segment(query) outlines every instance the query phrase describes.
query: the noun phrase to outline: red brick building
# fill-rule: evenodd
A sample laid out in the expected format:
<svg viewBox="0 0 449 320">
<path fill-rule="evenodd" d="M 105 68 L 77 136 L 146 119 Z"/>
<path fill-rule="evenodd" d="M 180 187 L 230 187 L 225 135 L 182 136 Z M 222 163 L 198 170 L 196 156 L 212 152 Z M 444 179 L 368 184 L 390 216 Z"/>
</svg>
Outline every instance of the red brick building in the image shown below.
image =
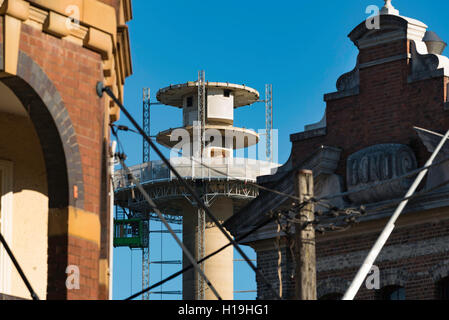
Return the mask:
<svg viewBox="0 0 449 320">
<path fill-rule="evenodd" d="M 128 30 L 126 24 L 132 17 L 131 0 L 5 0 L 0 2 L 0 129 L 0 187 L 1 205 L 0 228 L 35 290 L 41 299 L 108 299 L 110 283 L 110 213 L 109 200 L 110 188 L 109 169 L 110 147 L 109 124 L 119 119 L 119 111 L 106 97 L 98 98 L 95 88 L 98 81 L 103 81 L 122 99 L 125 80 L 132 72 Z M 29 294 L 4 251 L 0 249 L 0 296 L 7 297 L 30 298 Z M 67 286 L 66 281 L 77 267 L 79 271 L 79 289 L 75 280 Z"/>
<path fill-rule="evenodd" d="M 324 95 L 327 106 L 323 122 L 306 127 L 306 131 L 291 135 L 292 151 L 290 161 L 274 176 L 260 178 L 258 182 L 294 195 L 294 174 L 282 179 L 284 171 L 295 167 L 313 170 L 315 181 L 315 195 L 321 196 L 356 190 L 362 187 L 373 187 L 368 190 L 332 200 L 333 204 L 341 208 L 367 205 L 367 214 L 356 226 L 342 233 L 327 233 L 316 238 L 318 298 L 327 299 L 338 298 L 343 295 L 394 210 L 396 206 L 384 207 L 388 202 L 403 197 L 413 179 L 401 179 L 375 188 L 374 184 L 397 177 L 424 165 L 435 147 L 425 135 L 418 135 L 415 126 L 442 133 L 449 129 L 448 99 L 449 59 L 442 55 L 443 43 L 423 22 L 401 16 L 388 2 L 378 17 L 379 28 L 372 28 L 373 21 L 363 22 L 348 35 L 359 51 L 355 69 L 341 76 L 337 83 L 338 91 Z M 418 299 L 448 299 L 449 267 L 449 191 L 447 187 L 438 188 L 441 183 L 448 180 L 449 166 L 445 163 L 432 169 L 419 190 L 424 193 L 411 201 L 396 225 L 396 228 L 375 263 L 380 269 L 380 290 L 369 290 L 363 285 L 356 299 L 384 299 L 395 298 Z M 282 296 L 291 299 L 294 295 L 294 264 L 284 240 L 281 245 L 282 261 L 282 277 L 278 276 L 276 237 L 277 226 L 273 223 L 243 241 L 257 251 L 258 265 L 277 289 L 282 281 Z M 267 211 L 280 209 L 279 202 L 288 206 L 291 200 L 263 191 L 259 197 L 245 209 L 227 222 L 227 227 L 236 237 L 257 224 Z M 258 281 L 258 299 L 268 299 L 272 297 L 264 284 Z M 437 160 L 447 158 L 449 154 L 445 148 Z"/>
</svg>

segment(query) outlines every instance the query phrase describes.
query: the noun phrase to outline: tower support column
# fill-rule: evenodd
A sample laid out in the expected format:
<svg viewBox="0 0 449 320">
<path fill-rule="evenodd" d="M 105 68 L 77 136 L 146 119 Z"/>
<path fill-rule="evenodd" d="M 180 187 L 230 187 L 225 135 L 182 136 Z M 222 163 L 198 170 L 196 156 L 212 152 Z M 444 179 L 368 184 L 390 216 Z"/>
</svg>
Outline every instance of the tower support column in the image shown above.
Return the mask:
<svg viewBox="0 0 449 320">
<path fill-rule="evenodd" d="M 228 300 L 233 300 L 233 256 L 234 248 L 231 246 L 205 262 L 205 273 L 223 299 Z M 198 261 L 198 229 L 197 208 L 192 207 L 184 214 L 183 237 L 184 244 L 195 257 Z M 205 252 L 206 256 L 226 245 L 229 242 L 216 225 L 212 222 L 206 219 L 205 244 Z M 209 209 L 221 223 L 225 221 L 233 215 L 233 204 L 232 199 L 226 198 L 218 198 Z M 183 300 L 193 300 L 197 298 L 198 284 L 198 275 L 194 270 L 190 270 L 183 275 Z M 206 284 L 204 294 L 205 300 L 216 300 L 216 297 Z M 188 261 L 183 255 L 183 267 L 190 265 Z"/>
</svg>

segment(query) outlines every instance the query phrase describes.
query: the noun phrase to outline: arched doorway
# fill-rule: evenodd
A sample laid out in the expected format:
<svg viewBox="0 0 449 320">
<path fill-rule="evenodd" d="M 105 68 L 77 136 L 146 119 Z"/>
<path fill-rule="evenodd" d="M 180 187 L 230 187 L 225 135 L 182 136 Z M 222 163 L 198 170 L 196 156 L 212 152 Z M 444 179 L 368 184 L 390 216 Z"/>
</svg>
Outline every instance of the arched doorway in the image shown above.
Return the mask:
<svg viewBox="0 0 449 320">
<path fill-rule="evenodd" d="M 41 298 L 50 298 L 65 299 L 67 295 L 65 284 L 66 276 L 65 272 L 68 260 L 68 206 L 82 209 L 84 205 L 84 192 L 81 159 L 74 129 L 61 97 L 53 84 L 41 68 L 27 55 L 20 53 L 17 76 L 0 78 L 0 160 L 10 165 L 10 172 L 5 174 L 6 169 L 0 169 L 0 173 L 11 178 L 11 190 L 7 190 L 3 182 L 2 194 L 7 195 L 12 203 L 11 208 L 2 207 L 3 224 L 12 248 L 35 290 Z M 10 280 L 4 283 L 3 293 L 24 298 L 30 298 L 21 280 L 10 267 Z"/>
</svg>

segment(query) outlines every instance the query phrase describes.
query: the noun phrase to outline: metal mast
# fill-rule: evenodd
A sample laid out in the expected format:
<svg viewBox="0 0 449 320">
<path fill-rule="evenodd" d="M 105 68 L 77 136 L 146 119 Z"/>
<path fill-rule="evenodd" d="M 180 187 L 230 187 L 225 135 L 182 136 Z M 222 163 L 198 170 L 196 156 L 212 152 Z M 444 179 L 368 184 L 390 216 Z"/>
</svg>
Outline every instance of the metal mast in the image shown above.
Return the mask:
<svg viewBox="0 0 449 320">
<path fill-rule="evenodd" d="M 150 226 L 150 220 L 148 219 L 144 221 L 144 240 L 146 240 L 146 243 L 144 243 L 144 247 L 142 249 L 142 290 L 149 287 L 150 285 L 150 257 L 149 238 L 150 234 L 149 230 Z M 150 300 L 150 292 L 147 292 L 142 295 L 142 300 Z"/>
<path fill-rule="evenodd" d="M 205 142 L 206 102 L 206 92 L 205 73 L 202 69 L 198 74 L 198 122 L 200 122 L 199 143 L 199 154 L 202 163 L 204 155 L 205 146 Z M 199 260 L 205 257 L 205 235 L 206 219 L 204 210 L 198 207 L 198 245 L 197 250 L 198 260 Z M 198 289 L 197 300 L 204 300 L 205 296 L 205 286 L 204 279 L 198 274 L 197 278 L 198 284 Z M 203 272 L 205 271 L 205 266 L 203 262 L 200 267 Z"/>
<path fill-rule="evenodd" d="M 205 138 L 206 106 L 206 88 L 205 77 L 205 73 L 203 70 L 198 72 L 198 122 L 200 122 L 200 137 L 199 135 L 200 143 L 200 157 L 202 160 L 205 147 Z"/>
<path fill-rule="evenodd" d="M 266 151 L 267 161 L 273 162 L 273 147 L 272 143 L 273 123 L 273 107 L 272 84 L 267 84 L 266 87 L 266 97 L 265 101 L 266 107 L 266 136 L 267 134 L 266 141 Z"/>
<path fill-rule="evenodd" d="M 150 136 L 150 89 L 148 88 L 144 88 L 143 91 L 143 129 L 148 136 Z M 143 138 L 143 163 L 148 163 L 150 160 L 150 147 L 148 143 Z"/>
<path fill-rule="evenodd" d="M 142 248 L 142 290 L 150 286 L 150 252 L 149 243 L 150 223 L 149 214 L 144 213 L 144 216 L 143 216 L 145 228 L 144 235 L 144 240 L 148 239 Z M 143 88 L 143 129 L 148 136 L 150 136 L 150 105 L 151 107 L 150 98 L 150 88 Z M 143 163 L 147 163 L 150 162 L 150 147 L 148 143 L 143 138 Z M 142 295 L 142 300 L 150 300 L 150 293 L 148 292 Z"/>
</svg>

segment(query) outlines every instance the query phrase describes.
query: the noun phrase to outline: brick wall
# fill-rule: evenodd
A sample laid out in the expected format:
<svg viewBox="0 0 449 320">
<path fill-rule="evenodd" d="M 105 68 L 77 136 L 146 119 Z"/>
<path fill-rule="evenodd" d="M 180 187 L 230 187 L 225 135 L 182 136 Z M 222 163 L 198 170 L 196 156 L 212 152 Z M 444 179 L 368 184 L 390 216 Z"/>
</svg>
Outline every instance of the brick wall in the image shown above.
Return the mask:
<svg viewBox="0 0 449 320">
<path fill-rule="evenodd" d="M 17 77 L 7 77 L 0 80 L 12 90 L 27 109 L 39 137 L 45 160 L 47 173 L 49 201 L 48 276 L 47 294 L 49 299 L 108 299 L 108 286 L 105 278 L 109 254 L 109 187 L 110 181 L 108 176 L 109 136 L 109 116 L 106 112 L 106 100 L 98 98 L 95 88 L 98 81 L 105 81 L 102 67 L 104 62 L 100 54 L 80 44 L 59 38 L 44 32 L 36 22 L 31 19 L 21 25 L 19 56 Z M 99 219 L 99 240 L 91 231 L 89 236 L 74 236 L 69 227 L 67 217 L 72 210 L 82 212 L 90 219 L 95 215 L 95 226 Z M 81 290 L 67 290 L 65 286 L 66 275 L 65 270 L 68 265 L 80 266 Z M 120 16 L 120 6 L 125 4 L 125 20 L 131 19 L 131 14 L 127 11 L 131 1 L 121 0 L 99 0 L 116 9 L 117 21 L 124 23 Z M 127 69 L 126 53 L 112 52 Z M 3 45 L 3 17 L 0 15 L 0 45 Z M 3 61 L 3 51 L 0 49 L 0 68 Z M 78 198 L 74 194 L 74 186 L 78 186 Z M 80 41 L 77 34 L 72 40 Z M 130 70 L 122 76 L 129 76 Z"/>
<path fill-rule="evenodd" d="M 416 154 L 419 166 L 423 165 L 430 155 L 412 127 L 416 126 L 439 132 L 449 129 L 449 114 L 446 108 L 448 78 L 443 76 L 414 82 L 408 80 L 411 71 L 410 48 L 410 40 L 400 40 L 359 50 L 359 61 L 361 65 L 387 58 L 404 56 L 393 61 L 364 66 L 360 69 L 358 94 L 328 99 L 326 112 L 327 128 L 316 135 L 292 135 L 292 156 L 294 165 L 301 163 L 314 151 L 322 145 L 340 148 L 343 152 L 336 173 L 342 176 L 344 182 L 346 175 L 346 160 L 348 156 L 362 149 L 376 144 L 395 143 L 408 145 Z M 412 225 L 396 228 L 376 262 L 380 270 L 381 286 L 400 285 L 405 287 L 406 299 L 437 299 L 436 284 L 440 279 L 449 275 L 449 247 L 446 243 L 449 238 L 449 215 L 428 221 L 427 212 L 421 212 L 417 222 Z M 378 228 L 372 229 L 366 228 L 364 232 L 356 234 L 352 229 L 338 236 L 326 237 L 317 236 L 317 263 L 318 297 L 328 294 L 345 292 L 367 254 L 379 235 L 382 227 L 387 223 L 379 220 Z M 274 249 L 270 251 L 258 251 L 258 265 L 275 284 L 278 280 L 275 276 L 275 263 L 277 259 L 277 253 Z M 379 299 L 379 292 L 362 288 L 356 298 L 361 299 Z M 269 294 L 266 287 L 259 281 L 259 298 Z M 286 257 L 285 265 L 292 266 L 291 257 Z"/>
<path fill-rule="evenodd" d="M 83 179 L 85 186 L 84 210 L 99 213 L 100 207 L 100 191 L 102 146 L 103 138 L 104 104 L 96 94 L 95 88 L 97 81 L 103 80 L 102 69 L 102 63 L 100 55 L 70 42 L 53 37 L 27 25 L 23 25 L 20 45 L 20 49 L 34 60 L 43 70 L 59 92 L 67 110 L 76 133 L 76 138 L 80 151 L 83 169 Z"/>
<path fill-rule="evenodd" d="M 436 299 L 435 283 L 442 277 L 449 276 L 449 268 L 441 274 L 435 273 L 439 265 L 449 259 L 449 248 L 446 244 L 449 234 L 449 220 L 431 221 L 415 225 L 400 227 L 394 231 L 375 263 L 380 269 L 380 280 L 381 287 L 389 285 L 400 285 L 405 287 L 407 299 Z M 347 284 L 352 280 L 362 262 L 377 239 L 381 230 L 376 230 L 353 236 L 349 233 L 341 237 L 334 237 L 329 240 L 318 240 L 317 246 L 318 276 L 318 282 L 324 282 L 328 279 L 340 279 L 345 280 Z M 376 291 L 368 290 L 363 286 L 358 295 L 357 299 L 376 299 Z M 334 288 L 337 293 L 342 289 Z M 385 225 L 386 220 L 379 224 Z"/>
<path fill-rule="evenodd" d="M 67 299 L 72 300 L 95 300 L 100 298 L 99 293 L 99 249 L 97 245 L 91 242 L 74 237 L 69 237 L 69 248 L 68 265 L 74 265 L 79 266 L 80 274 L 80 290 L 68 290 L 67 295 Z"/>
<path fill-rule="evenodd" d="M 257 258 L 257 265 L 259 269 L 263 271 L 264 276 L 272 286 L 275 292 L 279 294 L 280 292 L 280 285 L 278 269 L 279 251 L 281 254 L 281 262 L 280 266 L 281 270 L 282 290 L 282 297 L 289 299 L 293 297 L 295 293 L 295 284 L 293 279 L 295 267 L 295 263 L 292 259 L 291 250 L 287 247 L 281 247 L 280 250 L 277 249 L 258 251 Z M 269 288 L 257 275 L 256 280 L 258 284 L 257 290 L 257 299 L 265 300 L 274 298 L 272 291 Z"/>
<path fill-rule="evenodd" d="M 449 219 L 440 222 L 424 223 L 417 225 L 397 228 L 391 236 L 375 264 L 380 269 L 380 287 L 395 285 L 404 286 L 406 298 L 411 300 L 422 299 L 438 299 L 437 284 L 440 279 L 449 276 L 449 246 L 447 242 L 449 238 Z M 339 238 L 337 237 L 327 240 L 321 236 L 317 236 L 317 284 L 318 298 L 328 294 L 337 293 L 344 294 L 361 264 L 379 235 L 380 229 L 372 232 L 352 236 L 348 234 Z M 275 247 L 269 250 L 257 251 L 257 260 L 258 266 L 273 286 L 279 293 L 278 260 L 278 251 Z M 295 266 L 289 249 L 282 248 L 282 264 L 283 297 L 290 300 L 294 295 L 294 281 L 292 277 Z M 379 290 L 369 290 L 363 285 L 355 299 L 371 300 L 379 298 Z M 258 278 L 258 299 L 274 299 L 273 295 L 265 284 Z"/>
<path fill-rule="evenodd" d="M 97 97 L 95 90 L 96 83 L 103 80 L 102 61 L 99 54 L 68 41 L 56 38 L 24 24 L 22 30 L 20 45 L 20 50 L 31 58 L 43 71 L 56 88 L 68 113 L 68 118 L 73 126 L 74 134 L 72 143 L 78 144 L 82 171 L 83 199 L 79 201 L 75 199 L 73 205 L 88 212 L 101 215 L 103 227 L 107 225 L 108 200 L 103 189 L 106 183 L 105 167 L 104 136 L 109 137 L 104 131 L 105 112 L 104 102 Z M 98 244 L 69 235 L 70 236 L 59 236 L 49 240 L 49 256 L 60 257 L 61 262 L 52 261 L 49 265 L 49 274 L 53 277 L 48 283 L 48 299 L 95 299 L 108 297 L 105 292 L 99 294 L 99 270 L 100 248 Z M 80 290 L 65 290 L 65 280 L 67 276 L 64 272 L 67 265 L 77 265 L 80 269 Z M 103 256 L 108 257 L 107 243 L 109 239 L 107 235 L 103 242 Z M 103 232 L 110 228 L 104 227 Z M 65 123 L 60 123 L 63 128 Z"/>
<path fill-rule="evenodd" d="M 299 163 L 309 154 L 322 144 L 343 149 L 341 159 L 345 159 L 353 153 L 371 145 L 386 143 L 397 143 L 409 145 L 416 154 L 420 165 L 424 164 L 429 155 L 423 144 L 419 140 L 412 126 L 417 126 L 440 132 L 444 128 L 449 128 L 449 112 L 444 110 L 444 104 L 446 97 L 446 85 L 448 81 L 447 77 L 443 77 L 408 83 L 407 79 L 410 72 L 410 59 L 404 59 L 382 64 L 360 70 L 360 94 L 334 100 L 328 101 L 326 113 L 327 121 L 327 135 L 305 140 L 293 142 L 292 152 L 294 163 Z M 409 42 L 400 42 L 361 50 L 360 57 L 361 62 L 367 62 L 382 58 L 408 53 Z M 346 163 L 342 160 L 336 173 L 345 177 Z"/>
</svg>

